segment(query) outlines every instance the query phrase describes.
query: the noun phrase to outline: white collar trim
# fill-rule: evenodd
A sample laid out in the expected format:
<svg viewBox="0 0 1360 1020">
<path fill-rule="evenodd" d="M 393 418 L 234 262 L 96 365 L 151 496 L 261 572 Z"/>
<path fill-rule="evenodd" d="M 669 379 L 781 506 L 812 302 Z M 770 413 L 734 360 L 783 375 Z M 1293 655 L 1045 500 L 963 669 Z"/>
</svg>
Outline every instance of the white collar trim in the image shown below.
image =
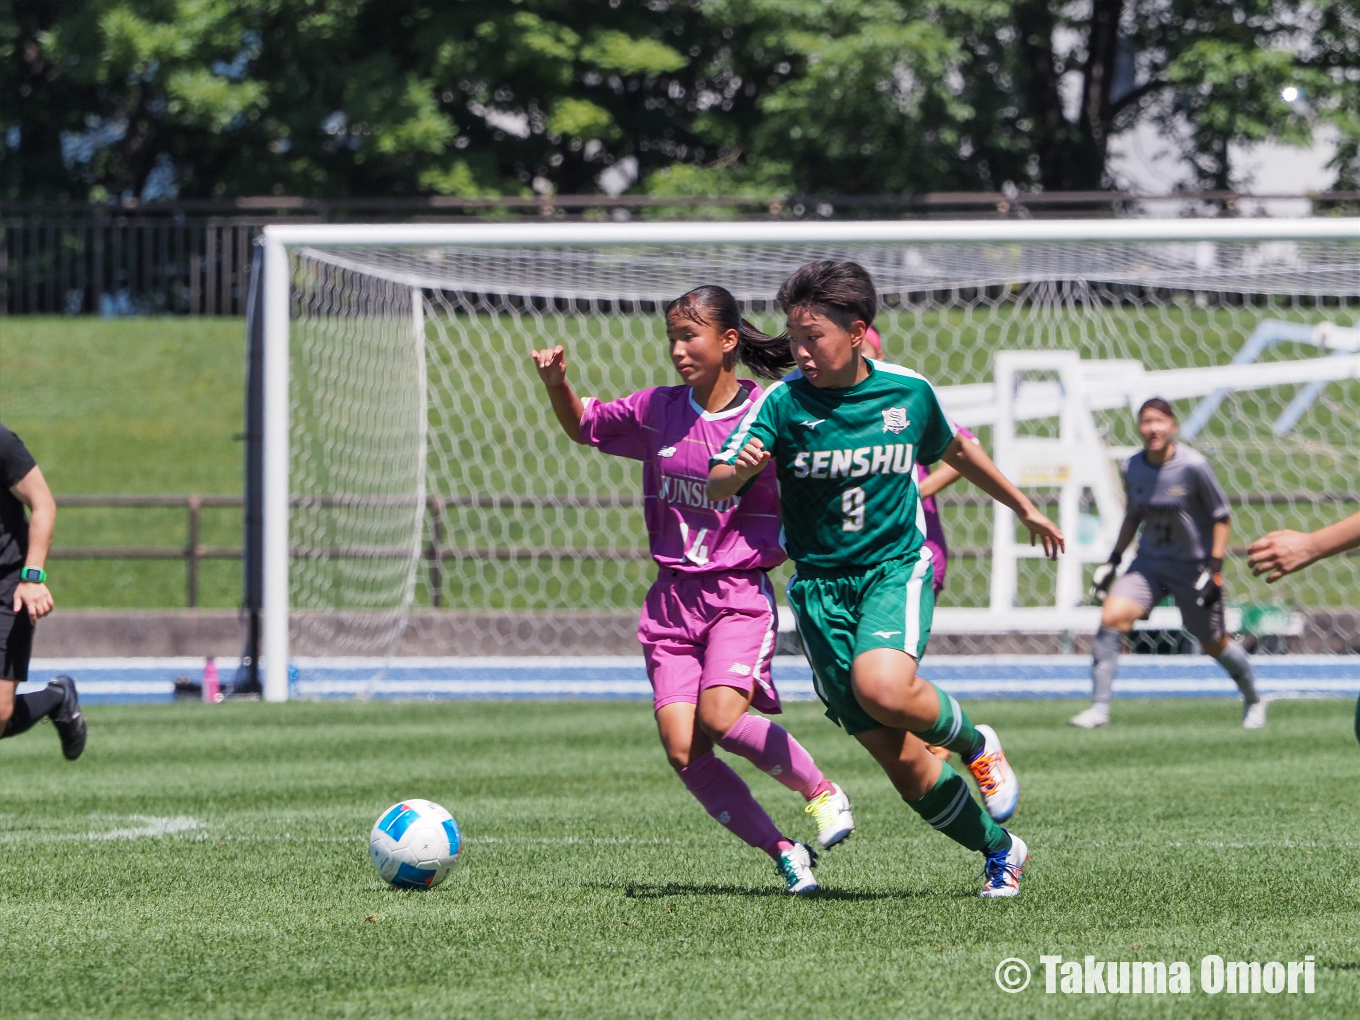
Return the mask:
<svg viewBox="0 0 1360 1020">
<path fill-rule="evenodd" d="M 690 405 L 703 420 L 712 421 L 723 420 L 743 413 L 750 405 L 752 401 L 749 390 L 745 391 L 748 398 L 739 406 L 718 412 L 709 412 L 705 410 L 694 400 L 692 386 L 688 392 L 688 398 Z"/>
</svg>

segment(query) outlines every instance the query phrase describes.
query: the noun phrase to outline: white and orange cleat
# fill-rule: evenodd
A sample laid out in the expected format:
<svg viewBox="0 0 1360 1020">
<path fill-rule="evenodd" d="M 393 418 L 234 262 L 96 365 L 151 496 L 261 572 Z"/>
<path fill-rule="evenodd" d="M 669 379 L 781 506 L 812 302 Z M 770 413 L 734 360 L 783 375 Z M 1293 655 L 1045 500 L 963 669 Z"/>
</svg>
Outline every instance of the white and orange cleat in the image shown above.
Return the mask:
<svg viewBox="0 0 1360 1020">
<path fill-rule="evenodd" d="M 996 822 L 1004 822 L 1014 814 L 1018 803 L 1019 791 L 1018 779 L 1007 760 L 997 734 L 990 726 L 983 724 L 975 727 L 984 738 L 984 749 L 967 766 L 979 786 L 988 813 Z"/>
</svg>

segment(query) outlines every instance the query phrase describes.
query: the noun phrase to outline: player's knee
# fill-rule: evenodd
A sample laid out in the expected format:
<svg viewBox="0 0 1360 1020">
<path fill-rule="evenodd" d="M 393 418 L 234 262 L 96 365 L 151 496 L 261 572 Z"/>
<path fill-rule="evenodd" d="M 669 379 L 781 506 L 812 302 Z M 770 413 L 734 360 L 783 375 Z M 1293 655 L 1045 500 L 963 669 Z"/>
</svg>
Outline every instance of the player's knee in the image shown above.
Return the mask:
<svg viewBox="0 0 1360 1020">
<path fill-rule="evenodd" d="M 740 714 L 744 713 L 744 705 L 741 712 L 735 714 L 726 706 L 705 704 L 701 702 L 698 713 L 698 726 L 710 740 L 719 741 L 735 723 Z"/>
<path fill-rule="evenodd" d="M 668 762 L 672 769 L 678 772 L 688 766 L 692 760 L 693 744 L 687 741 L 678 741 L 674 742 L 667 742 L 664 747 Z"/>
<path fill-rule="evenodd" d="M 857 698 L 868 713 L 880 721 L 890 725 L 903 713 L 915 717 L 924 697 L 929 694 L 928 702 L 935 703 L 934 693 L 927 682 L 913 673 L 905 675 L 897 671 L 877 669 L 856 670 L 852 678 L 852 684 Z M 888 713 L 886 719 L 882 713 Z"/>
<path fill-rule="evenodd" d="M 1106 600 L 1102 608 L 1101 621 L 1101 626 L 1127 633 L 1131 631 L 1141 612 L 1136 605 L 1132 605 L 1125 600 L 1116 598 Z"/>
<path fill-rule="evenodd" d="M 1221 638 L 1215 639 L 1211 638 L 1207 640 L 1200 638 L 1201 646 L 1206 654 L 1216 659 L 1221 657 L 1227 649 L 1229 644 L 1229 639 L 1226 635 Z"/>
</svg>

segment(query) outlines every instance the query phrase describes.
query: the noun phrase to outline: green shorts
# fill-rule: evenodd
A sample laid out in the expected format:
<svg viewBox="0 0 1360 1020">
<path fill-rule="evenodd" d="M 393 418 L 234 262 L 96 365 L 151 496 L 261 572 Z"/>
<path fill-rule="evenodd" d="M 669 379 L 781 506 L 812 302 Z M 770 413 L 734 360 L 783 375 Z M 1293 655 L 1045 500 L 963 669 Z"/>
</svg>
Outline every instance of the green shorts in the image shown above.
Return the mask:
<svg viewBox="0 0 1360 1020">
<path fill-rule="evenodd" d="M 813 670 L 815 689 L 827 709 L 826 715 L 852 735 L 883 725 L 867 714 L 857 701 L 851 683 L 852 661 L 864 652 L 880 648 L 890 648 L 905 652 L 920 662 L 929 639 L 934 606 L 931 563 L 927 554 L 892 560 L 868 569 L 832 570 L 800 567 L 789 583 L 786 591 L 805 653 Z"/>
</svg>

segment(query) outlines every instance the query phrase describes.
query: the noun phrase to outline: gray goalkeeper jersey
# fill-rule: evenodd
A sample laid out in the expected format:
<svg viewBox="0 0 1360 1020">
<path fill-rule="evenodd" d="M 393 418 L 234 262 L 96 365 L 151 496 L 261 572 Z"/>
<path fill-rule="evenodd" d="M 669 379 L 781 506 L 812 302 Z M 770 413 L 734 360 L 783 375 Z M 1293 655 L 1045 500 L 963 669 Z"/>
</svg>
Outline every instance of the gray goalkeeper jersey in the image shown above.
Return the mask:
<svg viewBox="0 0 1360 1020">
<path fill-rule="evenodd" d="M 1142 450 L 1126 460 L 1123 469 L 1127 502 L 1126 514 L 1142 523 L 1137 555 L 1149 559 L 1199 562 L 1207 558 L 1211 552 L 1213 523 L 1229 519 L 1231 511 L 1227 499 L 1206 458 L 1176 441 L 1171 455 L 1160 465 L 1151 465 Z"/>
</svg>

